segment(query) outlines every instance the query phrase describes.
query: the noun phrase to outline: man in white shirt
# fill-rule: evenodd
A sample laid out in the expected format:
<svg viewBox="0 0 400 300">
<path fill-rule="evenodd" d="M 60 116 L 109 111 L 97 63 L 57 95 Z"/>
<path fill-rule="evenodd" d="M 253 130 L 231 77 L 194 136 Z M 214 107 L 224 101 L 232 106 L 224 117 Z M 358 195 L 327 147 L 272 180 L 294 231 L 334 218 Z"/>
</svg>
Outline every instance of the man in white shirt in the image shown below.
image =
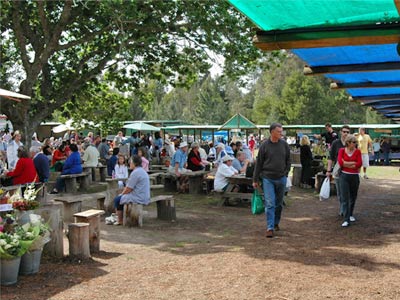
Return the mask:
<svg viewBox="0 0 400 300">
<path fill-rule="evenodd" d="M 86 141 L 84 145 L 85 151 L 84 149 L 84 153 L 82 159 L 84 163 L 83 167 L 97 167 L 99 162 L 99 158 L 100 156 L 99 152 L 95 146 L 87 141 Z"/>
<path fill-rule="evenodd" d="M 225 191 L 229 185 L 229 181 L 227 177 L 233 176 L 238 174 L 238 172 L 232 165 L 234 158 L 228 155 L 227 155 L 222 158 L 222 162 L 219 166 L 215 176 L 214 183 L 214 190 L 219 191 Z"/>
</svg>

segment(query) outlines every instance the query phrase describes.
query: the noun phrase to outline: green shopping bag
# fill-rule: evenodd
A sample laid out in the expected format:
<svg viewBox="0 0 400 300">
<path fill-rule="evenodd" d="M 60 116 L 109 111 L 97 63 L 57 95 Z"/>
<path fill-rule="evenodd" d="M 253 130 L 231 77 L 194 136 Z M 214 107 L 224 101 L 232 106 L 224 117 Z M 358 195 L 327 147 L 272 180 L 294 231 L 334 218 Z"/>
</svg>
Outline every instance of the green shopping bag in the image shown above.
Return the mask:
<svg viewBox="0 0 400 300">
<path fill-rule="evenodd" d="M 254 190 L 251 201 L 251 210 L 253 214 L 260 214 L 264 212 L 265 210 L 264 202 L 263 198 L 260 194 L 257 189 L 254 189 Z"/>
</svg>

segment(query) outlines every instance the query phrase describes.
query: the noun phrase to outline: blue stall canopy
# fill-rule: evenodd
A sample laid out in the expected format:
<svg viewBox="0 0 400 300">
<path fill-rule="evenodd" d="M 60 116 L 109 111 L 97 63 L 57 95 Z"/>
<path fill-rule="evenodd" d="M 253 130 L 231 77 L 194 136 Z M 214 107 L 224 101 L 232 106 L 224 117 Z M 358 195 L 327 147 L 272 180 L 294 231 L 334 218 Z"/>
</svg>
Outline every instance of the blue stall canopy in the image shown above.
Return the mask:
<svg viewBox="0 0 400 300">
<path fill-rule="evenodd" d="M 331 89 L 345 89 L 352 100 L 368 106 L 395 122 L 399 122 L 399 117 L 397 104 L 400 99 L 400 1 L 394 0 L 366 0 L 362 1 L 346 0 L 336 1 L 332 6 L 332 1 L 320 0 L 295 0 L 291 1 L 273 0 L 260 0 L 256 1 L 242 0 L 229 0 L 229 2 L 256 24 L 260 30 L 256 32 L 254 39 L 255 46 L 263 50 L 276 50 L 283 49 L 290 50 L 306 63 L 304 70 L 304 75 L 324 75 L 332 81 Z"/>
</svg>

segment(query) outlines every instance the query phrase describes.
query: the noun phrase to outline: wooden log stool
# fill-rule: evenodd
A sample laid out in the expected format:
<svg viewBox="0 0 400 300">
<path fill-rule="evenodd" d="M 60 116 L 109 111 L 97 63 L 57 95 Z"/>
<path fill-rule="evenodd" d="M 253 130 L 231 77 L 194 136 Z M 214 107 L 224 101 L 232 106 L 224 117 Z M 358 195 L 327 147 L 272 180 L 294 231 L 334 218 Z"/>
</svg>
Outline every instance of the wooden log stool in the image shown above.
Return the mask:
<svg viewBox="0 0 400 300">
<path fill-rule="evenodd" d="M 143 225 L 143 205 L 135 203 L 126 203 L 125 205 L 124 203 L 123 214 L 123 226 L 130 226 L 128 227 L 135 226 L 142 227 Z"/>
<path fill-rule="evenodd" d="M 90 258 L 89 232 L 89 223 L 72 223 L 68 225 L 69 254 L 69 255 L 73 257 L 85 259 L 86 258 Z"/>
<path fill-rule="evenodd" d="M 104 210 L 99 210 L 91 209 L 78 213 L 74 214 L 75 219 L 75 223 L 88 223 L 89 225 L 89 240 L 90 252 L 92 253 L 100 251 L 100 216 L 104 214 Z"/>
</svg>

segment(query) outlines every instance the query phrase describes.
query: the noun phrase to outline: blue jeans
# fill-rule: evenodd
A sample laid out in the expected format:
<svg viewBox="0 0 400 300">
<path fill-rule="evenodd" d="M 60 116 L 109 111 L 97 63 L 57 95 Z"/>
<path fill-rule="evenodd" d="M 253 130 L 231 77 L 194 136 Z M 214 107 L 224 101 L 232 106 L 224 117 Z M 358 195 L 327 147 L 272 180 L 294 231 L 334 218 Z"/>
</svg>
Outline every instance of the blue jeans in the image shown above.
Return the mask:
<svg viewBox="0 0 400 300">
<path fill-rule="evenodd" d="M 353 216 L 354 209 L 360 183 L 359 174 L 350 174 L 342 173 L 339 178 L 341 191 L 341 198 L 344 204 L 344 221 L 350 222 L 350 216 Z"/>
<path fill-rule="evenodd" d="M 122 196 L 123 195 L 119 195 L 115 197 L 114 200 L 114 206 L 116 209 L 117 210 L 122 211 L 123 209 L 123 205 L 120 204 L 120 203 Z"/>
<path fill-rule="evenodd" d="M 266 216 L 267 230 L 274 230 L 274 226 L 280 223 L 282 208 L 284 194 L 286 186 L 287 177 L 285 176 L 278 179 L 274 179 L 262 178 L 263 189 L 265 202 L 265 212 Z"/>
<path fill-rule="evenodd" d="M 340 215 L 344 215 L 345 211 L 345 205 L 342 200 L 341 193 L 341 189 L 339 177 L 335 177 L 335 184 L 336 188 L 337 196 L 339 203 L 339 213 Z"/>
<path fill-rule="evenodd" d="M 380 164 L 379 163 L 380 152 L 378 151 L 379 152 L 374 152 L 374 164 L 376 165 Z"/>
<path fill-rule="evenodd" d="M 390 165 L 389 156 L 390 153 L 388 152 L 384 152 L 384 165 Z"/>
</svg>

